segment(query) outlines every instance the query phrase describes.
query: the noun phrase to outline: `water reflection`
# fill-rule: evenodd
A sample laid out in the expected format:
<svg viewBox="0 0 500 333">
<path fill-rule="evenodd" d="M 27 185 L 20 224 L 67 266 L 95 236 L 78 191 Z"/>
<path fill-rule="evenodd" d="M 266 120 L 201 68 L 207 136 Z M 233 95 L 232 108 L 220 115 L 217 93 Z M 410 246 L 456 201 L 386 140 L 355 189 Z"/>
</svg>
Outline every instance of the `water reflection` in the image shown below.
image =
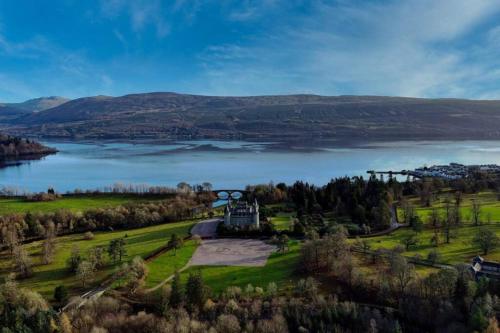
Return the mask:
<svg viewBox="0 0 500 333">
<path fill-rule="evenodd" d="M 19 165 L 0 169 L 0 186 L 13 186 L 23 190 L 40 191 L 53 187 L 62 192 L 76 188 L 85 189 L 101 188 L 118 182 L 125 183 L 174 186 L 183 181 L 193 184 L 211 182 L 215 188 L 239 189 L 248 184 L 275 182 L 293 183 L 296 179 L 322 185 L 333 177 L 361 175 L 366 175 L 366 170 L 391 170 L 411 169 L 419 166 L 455 162 L 468 164 L 485 163 L 500 163 L 500 146 L 498 141 L 391 142 L 366 144 L 354 147 L 317 146 L 313 147 L 297 146 L 293 149 L 280 144 L 267 142 L 221 141 L 204 140 L 161 143 L 153 142 L 127 143 L 119 142 L 105 143 L 43 142 L 48 145 L 57 148 L 61 153 L 48 156 L 38 161 L 23 162 Z"/>
</svg>

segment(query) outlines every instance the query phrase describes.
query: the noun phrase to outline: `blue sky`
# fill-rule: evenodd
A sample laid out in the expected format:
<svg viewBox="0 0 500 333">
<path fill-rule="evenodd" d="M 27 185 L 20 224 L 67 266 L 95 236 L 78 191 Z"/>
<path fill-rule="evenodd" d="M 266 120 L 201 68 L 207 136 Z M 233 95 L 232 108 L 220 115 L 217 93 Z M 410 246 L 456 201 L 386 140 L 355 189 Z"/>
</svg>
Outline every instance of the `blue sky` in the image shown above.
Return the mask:
<svg viewBox="0 0 500 333">
<path fill-rule="evenodd" d="M 13 102 L 41 96 L 58 95 L 73 98 L 100 94 L 117 96 L 136 92 L 165 91 L 217 95 L 242 95 L 308 93 L 329 95 L 358 94 L 430 97 L 500 98 L 500 2 L 495 0 L 452 0 L 374 1 L 226 0 L 84 0 L 1 0 L 0 5 L 0 102 Z"/>
</svg>

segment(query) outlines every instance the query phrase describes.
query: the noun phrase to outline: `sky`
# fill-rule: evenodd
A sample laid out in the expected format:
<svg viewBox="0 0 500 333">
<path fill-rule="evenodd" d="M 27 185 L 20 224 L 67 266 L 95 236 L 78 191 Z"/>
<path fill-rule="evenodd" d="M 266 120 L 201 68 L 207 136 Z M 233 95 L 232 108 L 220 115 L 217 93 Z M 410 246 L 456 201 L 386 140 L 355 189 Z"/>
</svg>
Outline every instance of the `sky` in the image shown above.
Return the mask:
<svg viewBox="0 0 500 333">
<path fill-rule="evenodd" d="M 332 0 L 163 0 L 0 0 L 0 102 L 17 102 L 31 98 L 56 95 L 71 98 L 99 95 L 118 96 L 131 93 L 162 91 L 211 95 L 253 95 L 307 93 L 326 95 L 374 95 L 500 99 L 500 0 L 366 0 L 362 1 Z"/>
</svg>

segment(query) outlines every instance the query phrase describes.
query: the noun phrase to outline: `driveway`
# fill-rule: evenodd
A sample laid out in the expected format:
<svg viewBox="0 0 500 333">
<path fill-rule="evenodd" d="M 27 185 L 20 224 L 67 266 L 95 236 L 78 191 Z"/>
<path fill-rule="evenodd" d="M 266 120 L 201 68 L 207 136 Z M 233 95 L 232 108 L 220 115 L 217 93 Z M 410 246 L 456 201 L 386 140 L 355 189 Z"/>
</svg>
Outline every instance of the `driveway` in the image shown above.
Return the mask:
<svg viewBox="0 0 500 333">
<path fill-rule="evenodd" d="M 198 235 L 203 238 L 211 238 L 216 236 L 216 232 L 217 226 L 222 220 L 219 218 L 213 218 L 215 219 L 210 219 L 201 221 L 194 226 L 191 230 L 191 234 L 194 235 Z"/>
<path fill-rule="evenodd" d="M 265 266 L 269 255 L 276 250 L 275 246 L 267 244 L 259 240 L 251 239 L 211 239 L 209 240 L 204 240 L 200 246 L 196 250 L 189 263 L 190 266 L 206 265 L 229 266 Z"/>
</svg>

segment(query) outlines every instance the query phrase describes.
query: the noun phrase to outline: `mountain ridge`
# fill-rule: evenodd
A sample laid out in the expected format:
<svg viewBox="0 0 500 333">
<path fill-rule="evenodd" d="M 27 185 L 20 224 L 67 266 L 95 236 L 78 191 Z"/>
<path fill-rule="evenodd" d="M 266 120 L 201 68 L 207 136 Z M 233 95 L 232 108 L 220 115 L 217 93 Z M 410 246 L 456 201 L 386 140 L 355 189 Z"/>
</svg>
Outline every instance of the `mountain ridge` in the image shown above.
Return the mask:
<svg viewBox="0 0 500 333">
<path fill-rule="evenodd" d="M 184 94 L 169 92 L 153 92 L 126 95 L 117 97 L 103 96 L 84 97 L 68 101 L 54 107 L 37 112 L 23 113 L 16 117 L 5 120 L 0 118 L 0 126 L 9 133 L 50 137 L 79 138 L 276 138 L 291 138 L 312 137 L 348 140 L 379 139 L 445 139 L 449 138 L 478 139 L 500 138 L 500 101 L 447 98 L 428 99 L 424 98 L 380 96 L 357 96 L 353 95 L 329 96 L 306 94 L 251 96 L 215 96 Z"/>
</svg>

